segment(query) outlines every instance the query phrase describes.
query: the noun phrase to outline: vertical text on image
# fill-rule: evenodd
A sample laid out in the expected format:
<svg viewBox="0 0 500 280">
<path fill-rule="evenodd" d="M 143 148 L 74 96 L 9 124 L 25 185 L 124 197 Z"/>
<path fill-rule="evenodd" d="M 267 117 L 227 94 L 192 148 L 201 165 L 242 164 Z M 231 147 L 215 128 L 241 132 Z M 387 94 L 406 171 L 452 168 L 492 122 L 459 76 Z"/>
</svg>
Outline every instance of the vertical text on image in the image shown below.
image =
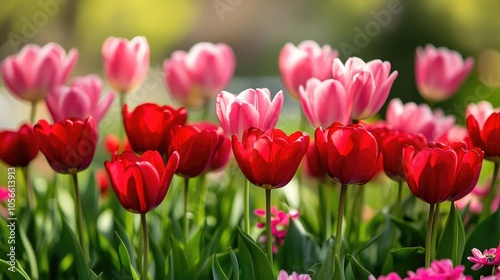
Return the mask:
<svg viewBox="0 0 500 280">
<path fill-rule="evenodd" d="M 9 231 L 8 239 L 9 249 L 7 255 L 7 261 L 9 265 L 8 270 L 15 273 L 16 257 L 16 222 L 17 220 L 15 211 L 16 209 L 16 181 L 15 168 L 11 167 L 7 169 L 8 189 L 9 197 L 7 201 L 8 212 L 7 221 L 7 227 Z"/>
</svg>

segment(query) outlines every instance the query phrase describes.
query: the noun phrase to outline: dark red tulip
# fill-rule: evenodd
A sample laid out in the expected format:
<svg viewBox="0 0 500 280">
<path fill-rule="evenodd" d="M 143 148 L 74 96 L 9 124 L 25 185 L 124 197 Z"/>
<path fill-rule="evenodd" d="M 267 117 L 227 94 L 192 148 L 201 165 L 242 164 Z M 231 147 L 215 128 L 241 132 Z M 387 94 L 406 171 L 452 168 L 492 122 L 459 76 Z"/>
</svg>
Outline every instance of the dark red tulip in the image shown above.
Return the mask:
<svg viewBox="0 0 500 280">
<path fill-rule="evenodd" d="M 69 118 L 51 125 L 44 120 L 40 120 L 34 128 L 35 132 L 35 138 L 42 152 L 51 166 L 56 172 L 64 174 L 74 174 L 87 168 L 93 159 L 95 153 L 98 133 L 95 121 L 92 117 L 87 117 L 84 121 L 74 118 Z"/>
<path fill-rule="evenodd" d="M 482 165 L 484 154 L 479 148 L 474 148 L 469 150 L 465 149 L 465 144 L 461 143 L 456 143 L 451 147 L 441 143 L 435 144 L 431 143 L 430 147 L 417 151 L 415 147 L 411 146 L 407 146 L 403 148 L 402 161 L 404 174 L 411 192 L 418 198 L 430 204 L 440 203 L 447 200 L 454 201 L 459 199 L 471 192 L 476 185 Z"/>
<path fill-rule="evenodd" d="M 13 131 L 5 130 L 0 132 L 0 160 L 11 166 L 22 167 L 26 166 L 35 158 L 39 151 L 39 147 L 35 140 L 34 130 L 32 126 L 28 124 L 25 124 L 20 127 L 18 131 Z"/>
<path fill-rule="evenodd" d="M 125 130 L 130 144 L 133 150 L 138 153 L 141 153 L 148 150 L 156 150 L 163 154 L 166 152 L 166 147 L 168 147 L 170 135 L 168 131 L 172 127 L 178 125 L 184 125 L 187 119 L 187 112 L 185 108 L 175 109 L 169 106 L 158 106 L 157 104 L 149 103 L 145 103 L 137 107 L 130 113 L 126 104 L 123 108 L 123 118 Z"/>
<path fill-rule="evenodd" d="M 307 176 L 320 180 L 326 179 L 327 173 L 322 164 L 321 161 L 320 155 L 318 154 L 317 147 L 315 143 L 316 142 L 310 142 L 309 146 L 307 150 L 306 155 L 304 158 L 304 166 Z"/>
<path fill-rule="evenodd" d="M 289 183 L 295 174 L 300 163 L 309 146 L 310 137 L 305 133 L 298 131 L 288 136 L 282 131 L 278 129 L 270 129 L 264 132 L 256 128 L 250 128 L 244 131 L 241 143 L 237 135 L 232 135 L 232 145 L 235 158 L 241 170 L 247 179 L 253 184 L 266 189 L 280 188 Z"/>
<path fill-rule="evenodd" d="M 481 123 L 479 123 L 474 114 L 470 114 L 467 118 L 467 128 L 472 141 L 475 146 L 481 148 L 484 152 L 486 159 L 497 162 L 500 162 L 500 112 L 493 112 L 489 114 L 489 116 Z"/>
<path fill-rule="evenodd" d="M 158 151 L 146 151 L 140 156 L 126 150 L 123 154 L 119 155 L 115 153 L 110 161 L 105 161 L 105 167 L 115 193 L 122 206 L 127 210 L 134 213 L 145 214 L 158 206 L 164 200 L 170 185 L 171 181 L 179 162 L 179 156 L 177 152 L 173 152 L 165 165 L 161 156 Z"/>
<path fill-rule="evenodd" d="M 124 151 L 132 151 L 132 149 L 128 140 L 129 139 L 125 139 L 122 143 L 118 137 L 112 134 L 107 134 L 104 138 L 103 144 L 105 149 L 109 154 L 111 156 L 116 152 L 118 152 L 121 145 L 124 146 L 123 152 Z"/>
<path fill-rule="evenodd" d="M 375 137 L 360 125 L 354 124 L 345 126 L 340 123 L 336 122 L 323 131 L 321 127 L 315 130 L 315 140 L 322 164 L 327 171 L 329 177 L 343 184 L 364 184 L 370 180 L 375 174 L 379 157 L 379 151 Z"/>
<path fill-rule="evenodd" d="M 221 168 L 228 161 L 230 150 L 228 146 L 229 141 L 221 127 L 207 122 L 181 126 L 180 125 L 173 127 L 170 131 L 171 142 L 168 148 L 168 155 L 175 151 L 179 152 L 180 160 L 176 174 L 186 178 L 190 178 L 195 177 L 205 172 Z"/>
<path fill-rule="evenodd" d="M 388 130 L 381 138 L 381 148 L 383 163 L 383 168 L 387 176 L 394 180 L 401 182 L 405 181 L 405 178 L 402 166 L 402 151 L 405 146 L 409 145 L 414 147 L 418 151 L 427 147 L 427 139 L 421 134 L 416 135 L 408 133 L 391 130 Z"/>
</svg>

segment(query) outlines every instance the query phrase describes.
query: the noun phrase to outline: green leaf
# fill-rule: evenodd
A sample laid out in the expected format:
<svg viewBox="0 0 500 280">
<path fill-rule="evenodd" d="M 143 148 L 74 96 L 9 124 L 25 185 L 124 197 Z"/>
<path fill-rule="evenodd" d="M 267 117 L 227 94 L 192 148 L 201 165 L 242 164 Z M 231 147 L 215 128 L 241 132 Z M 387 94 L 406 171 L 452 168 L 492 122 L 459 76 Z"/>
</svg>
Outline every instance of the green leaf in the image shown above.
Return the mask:
<svg viewBox="0 0 500 280">
<path fill-rule="evenodd" d="M 24 249 L 24 253 L 28 255 L 28 261 L 30 265 L 30 272 L 31 276 L 35 279 L 38 279 L 39 277 L 38 267 L 37 260 L 35 253 L 31 244 L 25 233 L 24 229 L 20 226 L 19 230 L 21 242 Z"/>
<path fill-rule="evenodd" d="M 334 259 L 335 267 L 333 277 L 333 279 L 338 280 L 345 280 L 345 276 L 343 264 L 342 266 L 341 264 L 338 257 L 335 255 Z"/>
<path fill-rule="evenodd" d="M 443 259 L 447 258 L 451 259 L 455 267 L 461 263 L 462 257 L 464 251 L 465 243 L 465 232 L 463 223 L 460 214 L 455 207 L 454 203 L 451 203 L 451 206 L 447 221 L 438 246 L 436 253 L 436 259 Z"/>
<path fill-rule="evenodd" d="M 117 248 L 117 252 L 118 254 L 121 267 L 120 266 L 120 271 L 124 270 L 124 273 L 133 277 L 134 280 L 138 280 L 139 279 L 132 265 L 129 253 L 123 241 L 118 234 L 118 233 L 115 232 L 115 245 Z"/>
<path fill-rule="evenodd" d="M 327 242 L 328 242 L 328 250 L 325 258 L 321 266 L 321 268 L 318 275 L 318 280 L 322 280 L 333 279 L 334 271 L 334 264 L 335 260 L 334 255 L 334 243 L 335 243 L 333 238 L 329 238 Z"/>
<path fill-rule="evenodd" d="M 78 279 L 87 279 L 89 276 L 89 272 L 84 259 L 82 250 L 78 240 L 77 239 L 74 232 L 71 230 L 69 225 L 65 219 L 63 219 L 63 225 L 62 234 L 66 235 L 70 238 L 72 246 L 73 246 L 74 258 L 74 264 L 75 264 L 78 277 Z"/>
<path fill-rule="evenodd" d="M 403 246 L 414 247 L 425 244 L 425 235 L 423 231 L 412 223 L 392 216 L 390 218 L 393 223 L 400 229 L 401 233 L 401 242 Z"/>
<path fill-rule="evenodd" d="M 400 275 L 406 274 L 408 270 L 414 271 L 418 268 L 423 267 L 425 263 L 425 249 L 422 247 L 405 247 L 403 248 L 395 249 L 390 251 L 393 261 L 393 267 L 394 271 Z M 392 271 L 385 271 L 384 269 L 383 273 L 384 275 Z"/>
<path fill-rule="evenodd" d="M 90 270 L 90 280 L 101 280 L 103 275 L 102 271 L 98 276 L 91 268 Z"/>
<path fill-rule="evenodd" d="M 16 260 L 16 265 L 17 266 L 13 267 L 14 272 L 12 272 L 12 269 L 10 264 L 6 261 L 2 259 L 0 259 L 0 270 L 3 271 L 5 276 L 9 277 L 9 279 L 14 280 L 28 280 L 31 278 L 23 271 L 25 270 L 21 270 L 17 267 L 20 267 L 20 265 Z"/>
<path fill-rule="evenodd" d="M 273 272 L 269 262 L 266 255 L 253 240 L 250 236 L 245 233 L 238 227 L 239 236 L 238 234 L 238 245 L 239 250 L 238 254 L 241 260 L 239 263 L 243 264 L 242 267 L 242 273 L 243 279 L 269 280 L 273 280 L 274 278 Z"/>
<path fill-rule="evenodd" d="M 298 273 L 308 273 L 308 268 L 319 260 L 317 252 L 318 249 L 312 236 L 308 233 L 305 230 L 300 222 L 296 220 L 291 220 L 283 245 L 280 249 L 278 257 L 279 265 L 280 268 L 288 271 L 294 271 Z"/>
<path fill-rule="evenodd" d="M 239 268 L 238 261 L 236 255 L 232 249 L 230 251 L 230 257 L 233 269 L 233 275 L 232 279 L 235 280 L 239 280 Z"/>
<path fill-rule="evenodd" d="M 488 267 L 484 267 L 476 271 L 471 270 L 472 263 L 467 260 L 467 256 L 471 256 L 471 251 L 474 247 L 481 251 L 492 248 L 497 248 L 498 244 L 498 238 L 500 235 L 500 207 L 496 212 L 492 213 L 476 226 L 467 238 L 464 249 L 464 253 L 462 257 L 462 264 L 466 264 L 466 271 L 463 273 L 467 275 L 472 275 L 475 279 L 479 279 L 480 275 L 491 274 L 491 269 Z"/>
<path fill-rule="evenodd" d="M 229 280 L 228 278 L 222 269 L 217 259 L 216 255 L 213 256 L 212 267 L 212 271 L 214 279 L 215 280 Z"/>
<path fill-rule="evenodd" d="M 177 240 L 171 236 L 171 251 L 168 258 L 167 257 L 167 262 L 169 262 L 169 271 L 170 279 L 189 279 L 189 266 L 187 258 L 185 254 L 185 250 Z"/>
<path fill-rule="evenodd" d="M 368 279 L 368 278 L 371 274 L 355 257 L 349 254 L 348 257 L 350 264 L 351 262 L 351 267 L 354 275 L 356 278 L 357 279 Z"/>
</svg>

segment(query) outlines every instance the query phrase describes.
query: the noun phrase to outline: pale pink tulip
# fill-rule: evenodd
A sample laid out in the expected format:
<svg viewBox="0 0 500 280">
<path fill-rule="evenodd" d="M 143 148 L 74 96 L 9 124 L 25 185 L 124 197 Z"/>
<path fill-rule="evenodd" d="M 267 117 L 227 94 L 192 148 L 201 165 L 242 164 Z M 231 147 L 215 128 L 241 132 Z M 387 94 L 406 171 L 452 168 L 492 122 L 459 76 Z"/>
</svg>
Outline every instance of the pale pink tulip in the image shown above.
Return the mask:
<svg viewBox="0 0 500 280">
<path fill-rule="evenodd" d="M 295 272 L 293 272 L 289 275 L 285 270 L 281 270 L 278 276 L 277 280 L 311 280 L 311 279 L 310 275 L 306 274 L 299 274 Z"/>
<path fill-rule="evenodd" d="M 299 88 L 300 101 L 304 114 L 313 127 L 328 127 L 334 122 L 339 122 L 345 125 L 351 122 L 350 116 L 351 114 L 352 100 L 347 94 L 343 84 L 337 80 L 329 79 L 322 81 L 315 78 L 312 78 L 307 81 L 305 89 L 302 85 Z"/>
<path fill-rule="evenodd" d="M 278 92 L 272 101 L 270 91 L 266 88 L 260 89 L 248 89 L 242 92 L 237 96 L 223 90 L 217 97 L 216 102 L 216 112 L 220 125 L 229 137 L 236 133 L 239 139 L 243 137 L 243 132 L 250 127 L 255 127 L 265 131 L 276 126 L 282 108 L 284 97 L 282 91 Z"/>
<path fill-rule="evenodd" d="M 34 103 L 45 98 L 46 94 L 54 87 L 66 83 L 75 65 L 78 58 L 78 51 L 72 48 L 67 55 L 65 51 L 61 46 L 55 43 L 50 43 L 42 47 L 34 44 L 29 44 L 23 47 L 19 53 L 8 57 L 2 62 L 1 68 L 2 80 L 7 89 L 15 96 L 23 100 Z"/>
<path fill-rule="evenodd" d="M 186 107 L 195 108 L 202 108 L 210 98 L 214 98 L 227 86 L 231 79 L 235 68 L 235 56 L 233 51 L 230 46 L 222 43 L 215 44 L 203 42 L 195 45 L 187 52 L 181 50 L 173 52 L 170 59 L 165 60 L 163 64 L 166 84 L 170 95 L 177 101 Z"/>
<path fill-rule="evenodd" d="M 488 118 L 492 113 L 500 111 L 498 110 L 500 109 L 495 109 L 490 102 L 484 100 L 479 102 L 476 104 L 472 104 L 474 103 L 469 104 L 466 110 L 466 120 L 471 114 L 478 123 L 480 129 L 481 131 L 484 125 L 484 124 Z"/>
<path fill-rule="evenodd" d="M 450 50 L 444 47 L 436 48 L 429 44 L 424 48 L 418 47 L 416 51 L 415 64 L 415 77 L 418 90 L 424 99 L 434 102 L 439 102 L 447 99 L 452 96 L 463 82 L 470 72 L 474 63 L 473 58 L 469 57 L 464 60 L 458 52 Z"/>
<path fill-rule="evenodd" d="M 338 57 L 338 51 L 327 45 L 320 47 L 315 41 L 307 40 L 302 42 L 296 47 L 292 44 L 288 43 L 281 49 L 279 57 L 279 67 L 283 83 L 288 92 L 293 98 L 298 99 L 299 97 L 299 86 L 305 86 L 308 79 L 312 78 L 316 78 L 322 81 L 331 78 L 331 66 L 334 58 Z"/>
<path fill-rule="evenodd" d="M 432 111 L 428 105 L 424 104 L 417 105 L 412 102 L 407 103 L 403 105 L 400 99 L 392 99 L 388 106 L 386 114 L 386 123 L 396 130 L 414 134 L 422 133 L 429 141 L 436 141 L 456 124 L 454 116 L 445 116 L 442 110 L 438 109 Z"/>
<path fill-rule="evenodd" d="M 45 100 L 50 113 L 54 121 L 55 122 L 59 122 L 67 118 L 74 117 L 84 120 L 87 116 L 92 116 L 97 123 L 101 120 L 111 105 L 115 97 L 113 92 L 109 93 L 101 99 L 101 95 L 102 81 L 97 75 L 88 75 L 87 76 L 75 77 L 70 86 L 59 86 L 50 91 Z"/>
<path fill-rule="evenodd" d="M 333 79 L 340 81 L 343 84 L 348 96 L 352 99 L 352 105 L 351 118 L 357 120 L 366 119 L 372 117 L 378 112 L 385 102 L 388 96 L 393 83 L 399 73 L 395 70 L 390 74 L 391 66 L 390 62 L 378 60 L 373 60 L 366 63 L 361 59 L 356 57 L 351 57 L 346 62 L 344 66 L 338 57 L 334 60 L 332 69 Z"/>
<path fill-rule="evenodd" d="M 144 79 L 149 69 L 150 61 L 150 48 L 147 39 L 141 36 L 137 36 L 130 40 L 123 38 L 108 37 L 105 41 L 101 50 L 103 58 L 105 74 L 111 86 L 117 91 L 122 94 L 129 92 L 136 88 Z"/>
</svg>

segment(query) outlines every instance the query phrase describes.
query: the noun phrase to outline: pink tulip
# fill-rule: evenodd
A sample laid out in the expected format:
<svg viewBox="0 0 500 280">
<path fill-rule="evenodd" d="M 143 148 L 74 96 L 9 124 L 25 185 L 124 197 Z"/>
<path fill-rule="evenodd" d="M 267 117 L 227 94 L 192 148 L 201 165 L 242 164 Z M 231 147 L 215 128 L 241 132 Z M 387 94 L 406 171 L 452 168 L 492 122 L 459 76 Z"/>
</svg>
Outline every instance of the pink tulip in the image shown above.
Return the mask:
<svg viewBox="0 0 500 280">
<path fill-rule="evenodd" d="M 454 94 L 470 72 L 474 63 L 473 59 L 470 57 L 464 60 L 458 52 L 442 47 L 437 49 L 433 46 L 429 44 L 424 48 L 418 47 L 416 51 L 415 66 L 415 77 L 418 90 L 423 98 L 435 102 L 439 102 L 447 99 Z"/>
<path fill-rule="evenodd" d="M 312 78 L 316 78 L 322 81 L 331 78 L 331 66 L 334 58 L 338 57 L 338 51 L 331 48 L 328 44 L 321 47 L 315 42 L 310 40 L 302 41 L 296 48 L 293 44 L 288 43 L 281 49 L 279 57 L 279 66 L 281 75 L 284 85 L 288 92 L 293 98 L 298 99 L 299 97 L 299 86 L 301 85 L 305 86 L 308 79 Z"/>
<path fill-rule="evenodd" d="M 343 84 L 348 96 L 352 99 L 352 105 L 351 118 L 358 120 L 370 118 L 378 112 L 385 102 L 388 96 L 393 83 L 398 74 L 397 70 L 390 73 L 391 63 L 386 61 L 375 60 L 365 63 L 362 59 L 355 57 L 351 57 L 346 62 L 344 66 L 338 57 L 333 61 L 333 79 L 340 81 Z"/>
<path fill-rule="evenodd" d="M 293 272 L 290 274 L 289 274 L 284 270 L 280 270 L 277 280 L 311 280 L 311 279 L 310 275 L 306 274 L 299 274 L 295 272 Z"/>
<path fill-rule="evenodd" d="M 299 88 L 300 101 L 304 114 L 313 127 L 328 127 L 334 122 L 339 122 L 345 125 L 351 122 L 350 118 L 352 105 L 352 100 L 347 94 L 343 84 L 336 80 L 328 79 L 323 82 L 315 78 L 312 78 L 307 81 L 305 89 L 302 85 Z"/>
<path fill-rule="evenodd" d="M 204 42 L 194 45 L 188 52 L 182 51 L 174 51 L 171 58 L 164 61 L 164 70 L 166 84 L 170 95 L 181 104 L 187 107 L 196 108 L 200 108 L 204 106 L 209 98 L 214 98 L 221 90 L 225 88 L 231 79 L 235 68 L 235 56 L 231 47 L 223 43 L 217 44 Z"/>
<path fill-rule="evenodd" d="M 94 116 L 93 117 L 97 123 L 101 120 L 111 105 L 115 97 L 113 92 L 109 93 L 101 99 L 100 99 L 102 83 L 101 79 L 95 75 L 86 75 L 88 76 L 75 77 L 72 82 L 71 86 L 59 86 L 50 91 L 46 98 L 47 106 L 54 122 L 59 122 L 67 118 L 74 117 L 83 120 L 89 116 Z"/>
<path fill-rule="evenodd" d="M 149 45 L 145 37 L 139 36 L 129 40 L 122 38 L 108 37 L 105 41 L 101 49 L 104 62 L 104 68 L 107 79 L 113 88 L 120 93 L 124 94 L 133 90 L 143 81 L 149 69 L 150 59 L 150 50 Z"/>
<path fill-rule="evenodd" d="M 236 133 L 239 139 L 241 139 L 245 130 L 251 127 L 256 127 L 263 131 L 267 130 L 275 127 L 281 111 L 284 98 L 282 91 L 278 92 L 272 102 L 270 91 L 266 88 L 260 89 L 247 89 L 236 96 L 223 90 L 217 97 L 216 102 L 216 113 L 220 124 L 227 136 L 231 136 Z"/>
<path fill-rule="evenodd" d="M 424 104 L 417 105 L 412 102 L 407 103 L 403 105 L 400 99 L 392 99 L 388 106 L 386 114 L 386 123 L 391 126 L 395 130 L 415 134 L 421 133 L 430 141 L 436 141 L 456 124 L 454 116 L 445 116 L 442 110 L 438 109 L 432 111 L 428 105 Z"/>
<path fill-rule="evenodd" d="M 469 104 L 466 110 L 466 118 L 468 118 L 471 114 L 478 123 L 480 130 L 482 130 L 485 123 L 489 117 L 492 113 L 500 111 L 500 110 L 493 108 L 492 104 L 487 101 L 481 101 L 476 104 Z"/>
<path fill-rule="evenodd" d="M 67 55 L 64 49 L 59 45 L 55 43 L 50 43 L 42 47 L 34 44 L 29 44 L 23 47 L 19 53 L 8 57 L 2 62 L 1 68 L 2 80 L 7 89 L 14 95 L 23 100 L 32 102 L 33 103 L 43 99 L 50 90 L 56 86 L 66 83 L 75 65 L 78 58 L 78 51 L 72 48 Z"/>
</svg>

